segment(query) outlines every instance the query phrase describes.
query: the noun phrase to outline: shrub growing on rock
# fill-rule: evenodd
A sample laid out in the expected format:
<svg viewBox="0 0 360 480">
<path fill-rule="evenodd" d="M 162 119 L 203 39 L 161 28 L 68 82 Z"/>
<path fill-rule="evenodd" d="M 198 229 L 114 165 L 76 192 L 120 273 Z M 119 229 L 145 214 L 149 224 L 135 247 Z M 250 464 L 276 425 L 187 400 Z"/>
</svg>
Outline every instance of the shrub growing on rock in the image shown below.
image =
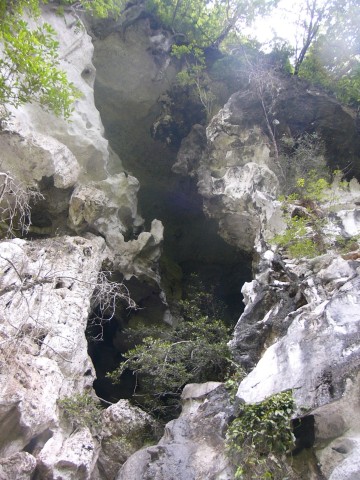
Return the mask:
<svg viewBox="0 0 360 480">
<path fill-rule="evenodd" d="M 228 428 L 226 439 L 228 455 L 236 468 L 235 478 L 244 480 L 277 479 L 291 478 L 291 474 L 285 462 L 285 456 L 294 446 L 294 437 L 291 426 L 291 417 L 296 407 L 291 390 L 273 395 L 258 403 L 242 405 L 238 417 L 234 419 Z"/>
<path fill-rule="evenodd" d="M 124 354 L 126 360 L 114 371 L 107 375 L 116 383 L 122 373 L 129 368 L 137 378 L 137 388 L 133 400 L 147 411 L 163 419 L 167 419 L 177 414 L 180 406 L 179 402 L 182 389 L 186 383 L 222 380 L 232 367 L 229 348 L 226 343 L 230 340 L 228 327 L 218 318 L 219 308 L 212 293 L 207 292 L 200 282 L 196 287 L 192 288 L 188 298 L 180 302 L 183 319 L 175 328 L 169 328 L 155 335 L 146 337 L 137 345 Z"/>
<path fill-rule="evenodd" d="M 315 170 L 311 170 L 306 176 L 297 179 L 295 188 L 293 192 L 286 196 L 281 196 L 279 199 L 282 203 L 285 221 L 287 226 L 284 232 L 271 239 L 270 243 L 278 246 L 284 249 L 292 258 L 311 257 L 324 253 L 331 242 L 326 237 L 324 231 L 328 223 L 327 212 L 323 205 L 332 201 L 334 194 L 329 181 L 318 174 Z M 337 187 L 344 190 L 348 188 L 348 182 L 339 182 Z M 335 177 L 339 175 L 339 172 L 334 172 Z"/>
<path fill-rule="evenodd" d="M 77 394 L 71 397 L 65 397 L 59 401 L 59 406 L 74 429 L 82 428 L 86 427 L 90 429 L 93 434 L 98 434 L 101 428 L 101 414 L 102 410 L 100 405 L 93 396 L 85 392 L 82 394 Z"/>
</svg>

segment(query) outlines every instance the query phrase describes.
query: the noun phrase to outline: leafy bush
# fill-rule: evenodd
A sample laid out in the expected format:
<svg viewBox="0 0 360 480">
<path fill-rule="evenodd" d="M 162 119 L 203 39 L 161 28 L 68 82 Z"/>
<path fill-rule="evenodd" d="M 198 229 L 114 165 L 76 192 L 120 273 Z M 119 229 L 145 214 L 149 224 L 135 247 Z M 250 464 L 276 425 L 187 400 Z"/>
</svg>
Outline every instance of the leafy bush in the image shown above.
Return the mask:
<svg viewBox="0 0 360 480">
<path fill-rule="evenodd" d="M 348 237 L 348 238 L 340 236 L 339 235 L 336 239 L 336 246 L 340 251 L 342 253 L 347 253 L 358 249 L 359 248 L 359 244 L 360 236 L 358 235 L 356 236 Z"/>
<path fill-rule="evenodd" d="M 234 367 L 234 371 L 229 374 L 225 381 L 225 387 L 229 393 L 231 403 L 232 402 L 234 402 L 236 395 L 240 382 L 244 379 L 246 375 L 246 371 L 239 365 L 234 363 L 233 366 Z"/>
<path fill-rule="evenodd" d="M 216 98 L 210 87 L 210 80 L 206 71 L 206 65 L 204 51 L 198 47 L 194 43 L 187 45 L 173 45 L 172 50 L 172 55 L 177 58 L 182 60 L 184 67 L 177 75 L 178 85 L 191 87 L 203 106 L 208 116 L 210 116 L 212 112 L 213 104 Z"/>
<path fill-rule="evenodd" d="M 282 234 L 276 235 L 269 242 L 283 248 L 292 258 L 311 257 L 324 253 L 329 246 L 334 247 L 345 253 L 350 248 L 356 249 L 357 242 L 356 238 L 349 239 L 339 236 L 335 239 L 330 236 L 326 238 L 325 231 L 329 223 L 325 213 L 331 212 L 331 204 L 338 199 L 339 192 L 341 193 L 349 190 L 349 182 L 342 180 L 343 174 L 341 170 L 335 170 L 332 174 L 332 184 L 328 179 L 321 176 L 314 168 L 305 176 L 297 179 L 293 192 L 288 195 L 279 197 L 282 204 L 286 225 L 286 229 Z"/>
<path fill-rule="evenodd" d="M 91 395 L 87 393 L 77 394 L 72 397 L 65 397 L 58 402 L 59 406 L 74 429 L 88 427 L 93 434 L 99 433 L 101 426 L 101 407 Z"/>
<path fill-rule="evenodd" d="M 200 282 L 196 287 L 192 288 L 189 298 L 180 303 L 183 319 L 175 328 L 169 328 L 156 336 L 148 336 L 132 349 L 124 354 L 126 360 L 114 371 L 107 375 L 116 383 L 125 370 L 130 369 L 137 377 L 138 388 L 133 399 L 147 411 L 159 417 L 167 419 L 176 414 L 179 408 L 179 401 L 182 389 L 186 383 L 213 380 L 222 380 L 231 367 L 230 354 L 227 344 L 229 340 L 229 330 L 223 322 L 217 318 L 220 308 L 212 293 L 207 292 Z"/>
<path fill-rule="evenodd" d="M 287 468 L 284 464 L 284 455 L 290 451 L 294 445 L 294 437 L 291 427 L 291 419 L 295 406 L 292 391 L 288 390 L 274 395 L 259 403 L 243 405 L 238 417 L 229 425 L 226 436 L 227 454 L 236 467 L 235 479 L 282 479 Z"/>
<path fill-rule="evenodd" d="M 328 178 L 328 170 L 325 164 L 324 154 L 325 152 L 325 144 L 321 137 L 315 132 L 313 133 L 305 133 L 295 138 L 285 135 L 279 139 L 279 150 L 281 154 L 280 160 L 286 175 L 286 183 L 282 186 L 284 193 L 288 194 L 297 192 L 298 188 L 296 184 L 296 179 L 303 178 L 309 180 L 309 172 L 313 172 L 316 178 Z"/>
<path fill-rule="evenodd" d="M 307 200 L 319 202 L 326 200 L 326 192 L 330 187 L 330 183 L 324 178 L 319 178 L 318 174 L 316 170 L 311 170 L 306 177 L 301 178 L 297 179 L 296 185 L 299 199 L 303 201 Z"/>
</svg>

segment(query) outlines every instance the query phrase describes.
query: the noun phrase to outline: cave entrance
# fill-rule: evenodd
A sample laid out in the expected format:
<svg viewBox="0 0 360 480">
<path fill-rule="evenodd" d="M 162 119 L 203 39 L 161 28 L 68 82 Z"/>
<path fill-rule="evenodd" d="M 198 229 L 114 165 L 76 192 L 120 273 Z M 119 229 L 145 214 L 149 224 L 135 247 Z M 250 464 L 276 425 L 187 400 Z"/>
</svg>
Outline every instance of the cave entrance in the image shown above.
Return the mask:
<svg viewBox="0 0 360 480">
<path fill-rule="evenodd" d="M 183 296 L 192 274 L 196 274 L 206 289 L 214 288 L 216 297 L 225 304 L 225 322 L 234 326 L 243 309 L 241 289 L 244 282 L 251 280 L 251 256 L 228 244 L 217 234 L 217 223 L 204 215 L 202 207 L 202 197 L 198 194 L 196 182 L 193 178 L 181 176 L 172 172 L 172 165 L 176 162 L 177 147 L 152 139 L 151 129 L 161 109 L 158 98 L 167 94 L 172 79 L 162 77 L 155 82 L 154 75 L 146 75 L 146 65 L 158 68 L 153 62 L 150 50 L 146 48 L 148 39 L 141 29 L 135 33 L 141 37 L 133 43 L 117 36 L 95 40 L 94 63 L 97 71 L 94 89 L 95 101 L 105 128 L 105 134 L 111 147 L 121 160 L 121 165 L 114 159 L 108 166 L 110 173 L 127 172 L 139 179 L 138 209 L 145 221 L 145 228 L 148 232 L 153 219 L 159 219 L 164 225 L 163 253 L 160 262 L 161 286 L 165 293 L 170 312 L 176 310 L 176 305 Z M 122 318 L 109 325 L 108 338 L 90 349 L 98 377 L 97 386 L 106 367 L 119 360 L 124 352 L 126 338 Z M 161 328 L 164 320 L 164 304 L 161 298 L 161 292 L 154 291 L 148 292 L 151 286 L 134 281 L 134 285 L 128 285 L 131 296 L 144 289 L 144 294 L 140 296 L 144 309 L 130 316 L 127 322 L 146 321 Z M 183 117 L 189 125 L 183 125 L 183 130 L 189 132 L 196 118 Z M 139 64 L 132 61 L 132 48 L 136 49 L 136 56 L 143 59 Z M 107 394 L 98 387 L 98 395 L 111 401 Z M 176 72 L 171 69 L 171 74 L 174 79 Z M 129 38 L 134 34 L 128 31 Z M 102 357 L 114 357 L 106 360 Z M 110 56 L 114 61 L 109 63 Z"/>
<path fill-rule="evenodd" d="M 243 284 L 251 279 L 251 257 L 228 244 L 218 235 L 216 222 L 205 217 L 202 208 L 202 199 L 197 193 L 195 183 L 187 178 L 172 182 L 172 190 L 164 189 L 159 192 L 153 186 L 140 189 L 139 202 L 142 214 L 148 227 L 155 216 L 164 223 L 164 235 L 163 254 L 160 261 L 160 269 L 163 289 L 171 312 L 175 313 L 178 303 L 183 297 L 194 273 L 208 291 L 214 288 L 214 296 L 224 304 L 224 320 L 227 325 L 234 326 L 244 308 L 241 292 Z M 167 307 L 162 300 L 160 290 L 133 277 L 127 284 L 131 298 L 141 307 L 138 311 L 129 313 L 123 310 L 115 317 L 103 325 L 103 341 L 89 343 L 89 353 L 96 369 L 97 379 L 94 383 L 95 391 L 100 398 L 112 402 L 131 397 L 136 387 L 134 375 L 129 371 L 122 375 L 120 383 L 115 385 L 106 377 L 106 373 L 115 369 L 124 359 L 123 354 L 135 345 L 129 343 L 126 331 L 127 327 L 146 325 L 158 326 L 161 332 Z"/>
<path fill-rule="evenodd" d="M 150 206 L 155 205 L 156 217 L 164 223 L 164 233 L 163 254 L 161 260 L 162 285 L 165 291 L 170 306 L 181 299 L 192 274 L 196 274 L 207 289 L 214 288 L 215 296 L 224 303 L 226 319 L 234 325 L 244 308 L 242 300 L 241 289 L 245 281 L 251 280 L 251 258 L 236 248 L 226 243 L 218 234 L 217 222 L 206 217 L 202 210 L 202 199 L 197 191 L 196 183 L 191 178 L 174 178 L 169 189 L 164 189 L 159 193 L 149 186 L 140 189 L 139 196 L 140 207 L 144 206 L 142 213 L 148 224 L 151 220 L 153 210 Z"/>
</svg>

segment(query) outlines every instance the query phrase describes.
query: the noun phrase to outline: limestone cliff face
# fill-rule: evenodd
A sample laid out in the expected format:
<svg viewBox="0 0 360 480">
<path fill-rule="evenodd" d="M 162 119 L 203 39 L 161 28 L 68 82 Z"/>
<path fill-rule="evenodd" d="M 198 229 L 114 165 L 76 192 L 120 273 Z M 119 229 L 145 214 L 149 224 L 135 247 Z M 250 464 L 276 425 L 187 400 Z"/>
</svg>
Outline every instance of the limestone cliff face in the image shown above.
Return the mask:
<svg viewBox="0 0 360 480">
<path fill-rule="evenodd" d="M 154 426 L 151 418 L 124 400 L 103 412 L 103 451 L 98 437 L 86 425 L 74 430 L 58 401 L 65 397 L 74 398 L 85 393 L 94 396 L 92 385 L 95 378 L 95 370 L 87 352 L 88 348 L 85 332 L 90 313 L 99 305 L 103 264 L 121 279 L 135 276 L 142 282 L 149 282 L 160 292 L 157 263 L 160 256 L 163 231 L 162 223 L 154 219 L 150 232 L 144 231 L 142 219 L 137 211 L 138 179 L 123 172 L 119 158 L 112 152 L 105 137 L 100 116 L 94 104 L 93 88 L 95 69 L 92 62 L 93 50 L 92 42 L 84 27 L 78 27 L 78 19 L 69 12 L 60 18 L 49 6 L 39 21 L 49 22 L 59 34 L 61 66 L 82 94 L 69 123 L 44 112 L 37 105 L 27 105 L 12 112 L 12 116 L 0 135 L 1 161 L 2 179 L 10 178 L 14 185 L 22 191 L 39 190 L 38 202 L 30 203 L 32 218 L 27 240 L 9 239 L 0 241 L 1 300 L 0 331 L 0 381 L 1 385 L 0 402 L 0 479 L 112 479 L 120 464 L 141 445 L 142 439 Z M 108 166 L 116 158 L 117 173 L 109 177 Z"/>
<path fill-rule="evenodd" d="M 234 357 L 249 373 L 239 386 L 237 398 L 254 403 L 278 391 L 293 389 L 297 405 L 297 417 L 310 426 L 299 440 L 306 447 L 314 446 L 315 459 L 299 478 L 341 480 L 360 477 L 359 373 L 359 250 L 344 254 L 335 249 L 312 259 L 293 260 L 269 245 L 269 239 L 284 227 L 277 195 L 286 191 L 286 181 L 298 174 L 300 165 L 282 164 L 268 131 L 259 100 L 251 86 L 234 94 L 207 126 L 196 124 L 182 141 L 175 163 L 173 146 L 161 145 L 150 138 L 150 130 L 160 110 L 157 100 L 169 102 L 167 92 L 177 71 L 168 54 L 172 37 L 147 18 L 139 18 L 120 31 L 112 27 L 92 40 L 85 29 L 76 29 L 71 13 L 59 19 L 49 7 L 42 17 L 59 31 L 62 65 L 84 96 L 77 102 L 72 122 L 66 123 L 30 104 L 16 111 L 8 126 L 1 132 L 2 170 L 9 173 L 17 183 L 38 188 L 44 198 L 32 206 L 32 223 L 27 239 L 11 239 L 0 241 L 0 391 L 0 479 L 138 480 L 203 479 L 231 480 L 235 474 L 225 454 L 224 435 L 234 410 L 223 384 L 187 385 L 183 392 L 183 414 L 166 426 L 164 435 L 157 445 L 141 449 L 143 438 L 157 426 L 150 417 L 123 399 L 102 412 L 102 441 L 88 427 L 73 429 L 57 400 L 85 392 L 93 394 L 94 368 L 88 356 L 85 331 L 90 313 L 96 308 L 99 274 L 110 267 L 115 277 L 136 282 L 138 297 L 156 295 L 160 304 L 157 320 L 172 321 L 161 286 L 159 267 L 164 224 L 154 217 L 169 204 L 177 207 L 164 215 L 169 229 L 184 259 L 187 248 L 190 263 L 203 253 L 189 239 L 189 228 L 172 227 L 193 204 L 185 201 L 188 183 L 196 181 L 204 213 L 218 224 L 219 234 L 236 250 L 253 257 L 253 278 L 243 286 L 245 309 L 236 326 L 231 344 Z M 359 136 L 354 127 L 354 114 L 326 96 L 288 78 L 279 78 L 276 93 L 272 95 L 271 128 L 285 148 L 304 133 L 318 132 L 324 140 L 324 149 L 313 161 L 319 165 L 352 169 L 351 175 L 359 175 Z M 360 235 L 360 187 L 354 179 L 345 193 L 336 191 L 324 214 L 329 217 L 328 237 Z M 112 146 L 124 154 L 126 173 L 118 156 L 110 149 L 94 99 L 95 79 L 98 105 Z M 147 232 L 138 208 L 139 187 L 149 227 Z M 137 169 L 139 179 L 128 173 Z M 140 313 L 146 319 L 150 314 L 145 310 Z M 183 213 L 174 219 L 173 211 Z"/>
</svg>

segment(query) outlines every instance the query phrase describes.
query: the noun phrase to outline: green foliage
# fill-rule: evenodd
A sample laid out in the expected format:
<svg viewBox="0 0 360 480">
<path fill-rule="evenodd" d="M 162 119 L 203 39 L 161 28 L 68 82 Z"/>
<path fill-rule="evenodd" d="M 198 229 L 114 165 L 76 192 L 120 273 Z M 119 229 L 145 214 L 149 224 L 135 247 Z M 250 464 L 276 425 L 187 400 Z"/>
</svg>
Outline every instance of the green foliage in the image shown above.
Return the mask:
<svg viewBox="0 0 360 480">
<path fill-rule="evenodd" d="M 322 202 L 327 199 L 327 191 L 330 187 L 330 183 L 324 178 L 318 176 L 318 172 L 315 170 L 311 170 L 306 177 L 298 178 L 296 182 L 296 186 L 298 194 L 298 199 L 303 201 Z"/>
<path fill-rule="evenodd" d="M 324 225 L 324 221 L 319 213 L 320 203 L 324 202 L 329 199 L 329 194 L 330 184 L 328 180 L 318 176 L 317 170 L 312 170 L 304 177 L 298 178 L 296 181 L 295 191 L 287 196 L 283 196 L 278 199 L 283 203 L 283 208 L 286 224 L 286 230 L 281 234 L 275 236 L 269 242 L 285 249 L 292 258 L 313 257 L 322 253 L 325 248 L 325 243 L 322 232 Z M 299 205 L 304 210 L 301 210 L 301 215 L 290 215 L 288 211 L 290 206 L 294 204 Z"/>
<path fill-rule="evenodd" d="M 338 69 L 340 62 L 333 52 L 333 59 L 329 58 L 329 54 L 326 50 L 333 51 L 327 37 L 323 36 L 310 49 L 302 65 L 299 75 L 315 84 L 336 95 L 338 99 L 344 103 L 351 105 L 358 105 L 360 102 L 360 62 L 357 57 L 351 58 L 350 52 L 347 58 L 342 51 L 343 59 L 342 58 L 343 66 L 342 70 Z"/>
<path fill-rule="evenodd" d="M 186 42 L 193 42 L 199 47 L 206 47 L 212 45 L 219 45 L 231 32 L 235 30 L 238 23 L 251 23 L 257 15 L 261 15 L 270 11 L 278 2 L 278 0 L 255 0 L 251 2 L 244 0 L 230 0 L 226 1 L 220 0 L 148 0 L 145 4 L 147 9 L 153 12 L 157 17 L 161 19 L 166 26 L 171 28 L 175 31 L 185 35 Z"/>
<path fill-rule="evenodd" d="M 177 75 L 178 83 L 182 86 L 189 86 L 194 88 L 196 94 L 209 116 L 211 115 L 215 96 L 211 90 L 209 77 L 206 72 L 206 67 L 204 51 L 193 43 L 186 45 L 173 45 L 172 50 L 172 55 L 177 58 L 183 60 L 185 67 Z"/>
<path fill-rule="evenodd" d="M 92 396 L 86 392 L 82 394 L 77 394 L 72 397 L 65 397 L 58 402 L 59 406 L 74 429 L 86 427 L 90 429 L 93 434 L 99 433 L 101 426 L 101 414 L 102 410 L 100 406 Z"/>
<path fill-rule="evenodd" d="M 311 238 L 307 238 L 309 231 L 309 219 L 297 216 L 287 219 L 287 227 L 284 233 L 275 236 L 270 242 L 286 249 L 290 256 L 294 258 L 307 257 L 313 257 L 319 254 L 320 252 L 319 248 L 315 241 Z"/>
<path fill-rule="evenodd" d="M 284 455 L 290 451 L 294 445 L 294 437 L 291 427 L 291 419 L 295 406 L 292 391 L 288 390 L 274 395 L 259 403 L 253 404 L 244 404 L 237 418 L 229 425 L 226 436 L 227 454 L 236 467 L 235 479 L 283 479 L 285 466 L 280 464 L 283 463 Z"/>
<path fill-rule="evenodd" d="M 240 24 L 250 24 L 256 16 L 267 13 L 277 4 L 278 0 L 258 0 L 251 2 L 240 0 L 165 0 L 148 0 L 146 6 L 158 16 L 166 26 L 179 34 L 180 45 L 173 45 L 172 54 L 184 62 L 184 69 L 176 76 L 180 85 L 191 86 L 202 104 L 208 116 L 212 115 L 214 102 L 216 97 L 211 89 L 211 82 L 206 72 L 205 50 L 209 47 L 218 47 L 230 37 L 238 37 L 237 30 Z"/>
<path fill-rule="evenodd" d="M 280 39 L 275 38 L 271 43 L 271 52 L 269 55 L 271 60 L 271 64 L 276 68 L 286 73 L 292 74 L 294 70 L 290 60 L 294 53 L 294 49 L 286 42 Z"/>
<path fill-rule="evenodd" d="M 38 101 L 43 108 L 53 111 L 57 115 L 63 115 L 66 119 L 70 116 L 74 100 L 80 96 L 72 83 L 68 82 L 65 73 L 58 68 L 58 44 L 55 38 L 55 32 L 48 24 L 33 30 L 29 30 L 27 23 L 20 19 L 16 24 L 3 23 L 0 34 L 3 42 L 5 55 L 0 60 L 0 69 L 2 73 L 0 80 L 0 103 L 7 104 L 17 107 L 27 102 Z"/>
<path fill-rule="evenodd" d="M 349 237 L 338 236 L 335 243 L 336 247 L 340 250 L 341 253 L 345 254 L 359 249 L 359 245 L 360 235 Z"/>
<path fill-rule="evenodd" d="M 40 5 L 47 1 L 32 0 L 10 1 L 0 0 L 0 40 L 3 45 L 3 54 L 0 60 L 0 104 L 17 107 L 28 102 L 37 102 L 45 109 L 65 118 L 69 118 L 73 108 L 73 102 L 81 96 L 72 83 L 68 81 L 65 73 L 59 68 L 58 45 L 56 38 L 56 33 L 48 23 L 33 29 L 32 30 L 22 16 L 26 14 L 31 17 L 37 17 L 40 13 Z M 63 4 L 82 7 L 86 10 L 100 16 L 106 16 L 111 9 L 119 10 L 118 2 L 114 0 L 99 0 L 93 1 L 83 0 L 79 2 L 64 1 Z"/>
<path fill-rule="evenodd" d="M 278 197 L 280 202 L 281 200 L 286 224 L 285 231 L 271 239 L 269 243 L 277 245 L 285 249 L 292 258 L 313 257 L 324 253 L 329 246 L 337 248 L 344 252 L 350 245 L 354 245 L 356 238 L 350 239 L 339 237 L 336 240 L 326 237 L 325 232 L 328 222 L 325 213 L 326 209 L 331 212 L 331 203 L 337 198 L 336 191 L 344 192 L 349 189 L 349 182 L 342 180 L 342 172 L 338 170 L 334 171 L 332 175 L 332 183 L 327 179 L 320 176 L 316 170 L 311 170 L 305 177 L 297 178 L 294 190 L 290 195 Z"/>
<path fill-rule="evenodd" d="M 357 0 L 330 0 L 318 8 L 323 10 L 319 18 L 319 25 L 323 28 L 316 28 L 307 49 L 306 54 L 299 70 L 299 75 L 335 94 L 343 102 L 355 105 L 360 103 L 360 64 L 358 47 L 360 40 L 360 11 Z"/>
<path fill-rule="evenodd" d="M 124 354 L 127 360 L 116 369 L 108 375 L 114 382 L 118 381 L 119 377 L 126 369 L 130 369 L 137 377 L 139 389 L 136 393 L 134 398 L 146 411 L 163 418 L 169 418 L 179 409 L 179 399 L 182 389 L 186 383 L 223 379 L 227 371 L 231 368 L 230 353 L 227 344 L 230 338 L 228 329 L 223 322 L 216 317 L 219 313 L 220 308 L 211 292 L 206 292 L 202 284 L 192 288 L 188 298 L 181 302 L 181 308 L 184 319 L 175 328 L 164 331 L 156 338 L 149 336 L 143 339 L 142 342 Z"/>
<path fill-rule="evenodd" d="M 230 373 L 225 381 L 225 387 L 229 393 L 230 398 L 231 402 L 234 402 L 239 385 L 241 381 L 245 378 L 246 374 L 245 370 L 239 365 L 233 363 L 234 371 Z"/>
<path fill-rule="evenodd" d="M 286 180 L 283 188 L 284 193 L 289 194 L 298 192 L 298 188 L 294 179 L 301 178 L 309 179 L 309 172 L 316 172 L 316 178 L 326 178 L 329 176 L 324 157 L 325 147 L 324 143 L 320 136 L 316 133 L 306 133 L 296 138 L 284 135 L 279 142 L 279 150 L 280 154 L 279 158 Z"/>
<path fill-rule="evenodd" d="M 123 0 L 81 0 L 77 2 L 73 0 L 61 0 L 60 3 L 66 5 L 72 6 L 74 8 L 80 8 L 89 13 L 99 18 L 105 18 L 110 15 L 114 16 L 118 16 L 125 3 Z"/>
</svg>

